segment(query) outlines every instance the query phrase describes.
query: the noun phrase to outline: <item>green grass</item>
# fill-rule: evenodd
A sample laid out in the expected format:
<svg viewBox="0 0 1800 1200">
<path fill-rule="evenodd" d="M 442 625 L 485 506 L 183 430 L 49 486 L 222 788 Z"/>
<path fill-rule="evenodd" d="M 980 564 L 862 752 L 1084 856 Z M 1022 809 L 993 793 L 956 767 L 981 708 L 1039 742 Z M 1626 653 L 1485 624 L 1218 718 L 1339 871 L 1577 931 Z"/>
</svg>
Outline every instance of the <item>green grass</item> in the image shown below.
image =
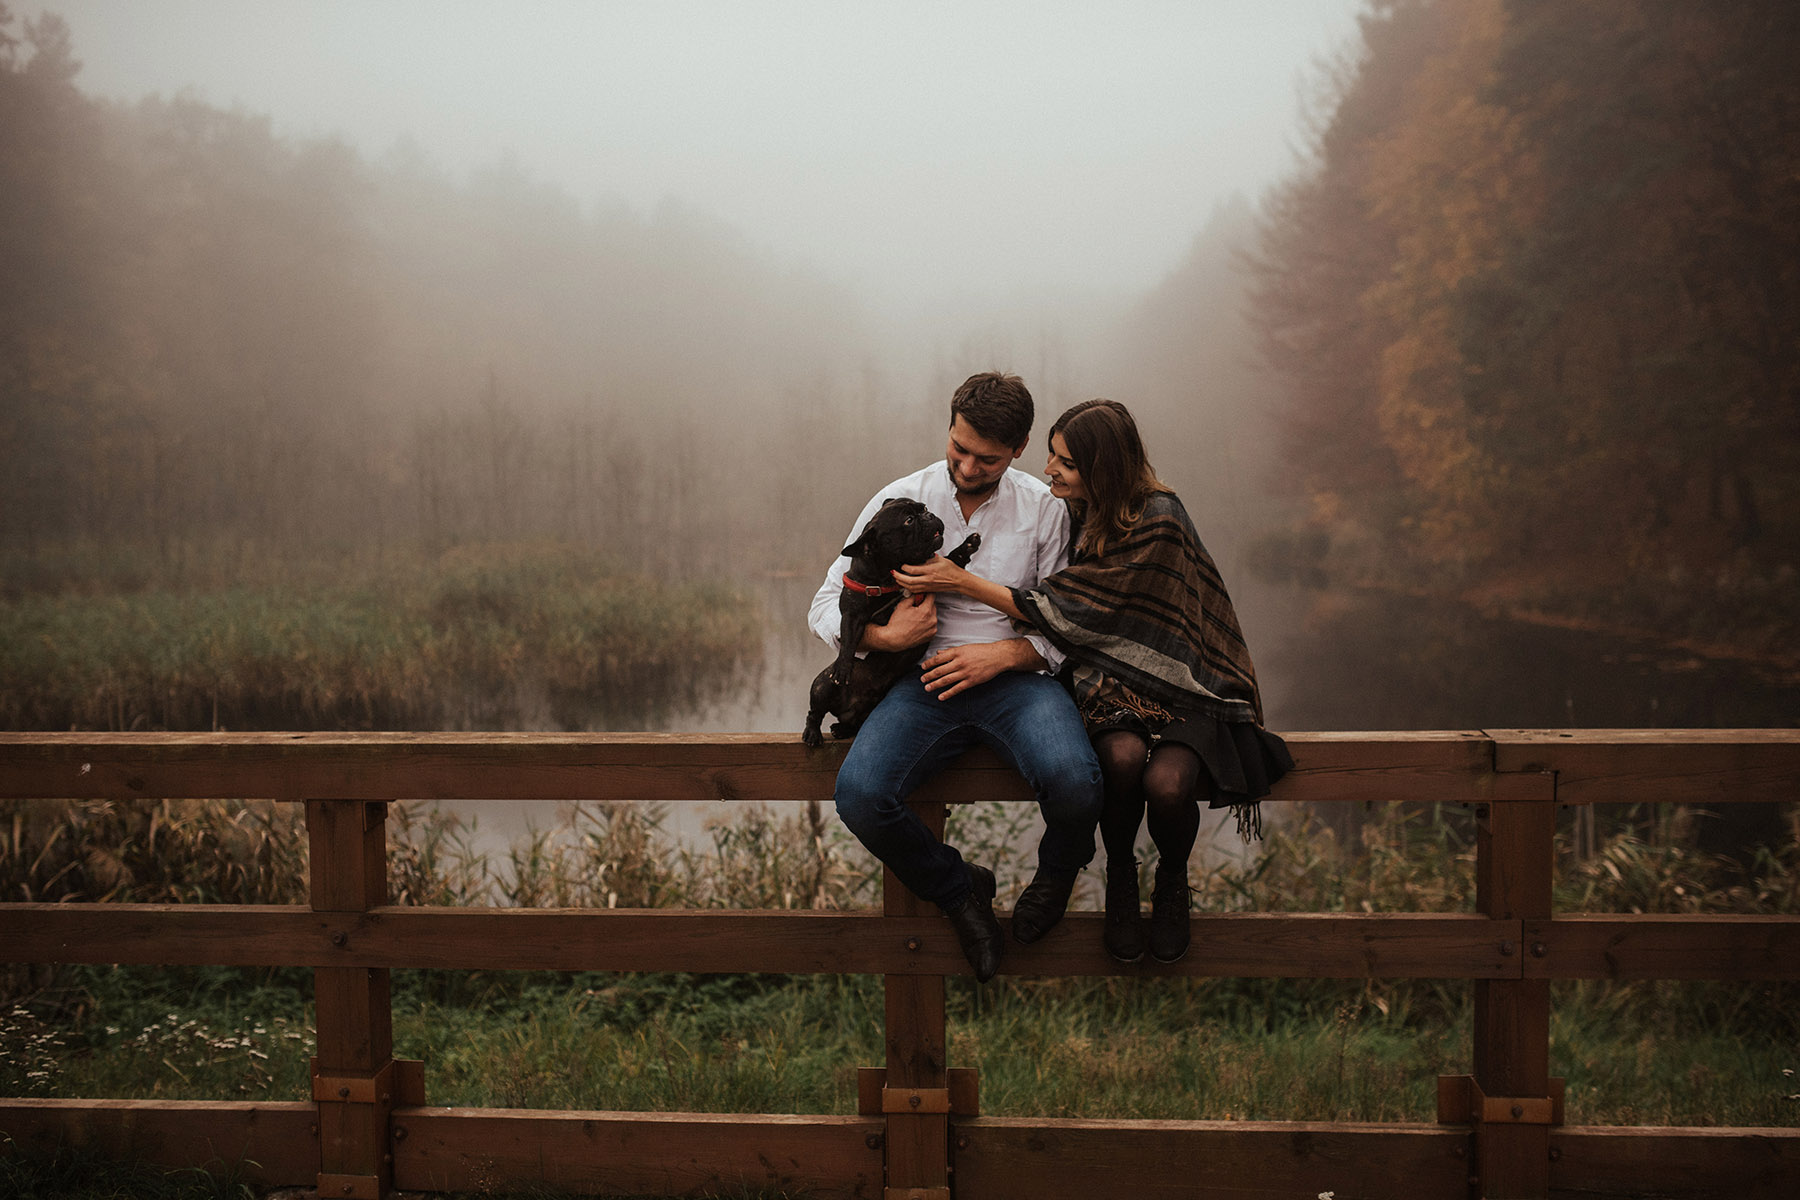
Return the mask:
<svg viewBox="0 0 1800 1200">
<path fill-rule="evenodd" d="M 981 1069 L 985 1112 L 1006 1114 L 1279 1119 L 1432 1120 L 1435 1076 L 1467 1072 L 1472 985 L 1454 980 L 1098 979 L 950 981 L 951 1061 Z M 667 1110 L 848 1112 L 857 1068 L 882 1061 L 879 981 L 863 977 L 630 975 L 395 971 L 393 1004 L 398 1052 L 425 1060 L 433 1102 L 481 1106 Z M 75 967 L 11 969 L 0 1027 L 0 1084 L 15 1094 L 187 1098 L 304 1098 L 310 1040 L 307 972 Z M 395 806 L 389 887 L 398 902 L 547 906 L 848 907 L 873 902 L 873 865 L 816 809 L 784 818 L 758 807 L 714 828 L 709 843 L 675 846 L 653 807 L 575 806 L 559 827 L 524 838 L 499 870 L 469 852 L 455 823 L 439 814 Z M 1791 983 L 1559 983 L 1551 1070 L 1570 1079 L 1569 1120 L 1579 1123 L 1795 1124 L 1800 1118 L 1789 1070 L 1800 1067 L 1800 988 Z M 305 857 L 291 806 L 36 804 L 14 803 L 0 829 L 0 893 L 10 898 L 294 902 L 304 895 Z M 1251 856 L 1203 863 L 1192 876 L 1202 910 L 1390 911 L 1459 909 L 1471 831 L 1462 810 L 1410 809 L 1374 813 L 1350 847 L 1304 819 L 1275 830 Z M 1559 910 L 1794 912 L 1800 848 L 1792 840 L 1741 862 L 1684 847 L 1680 824 L 1663 812 L 1628 813 L 1589 855 L 1563 854 Z M 1017 805 L 961 815 L 957 836 L 984 861 L 1004 862 Z"/>
<path fill-rule="evenodd" d="M 982 1112 L 995 1116 L 1421 1122 L 1435 1120 L 1437 1075 L 1469 1073 L 1472 984 L 1457 980 L 1005 979 L 980 988 L 960 977 L 948 982 L 949 1062 L 979 1070 Z M 883 1062 L 881 981 L 871 977 L 393 971 L 395 1053 L 424 1060 L 428 1100 L 439 1105 L 606 1110 L 851 1113 L 858 1068 Z M 29 1096 L 302 1100 L 309 1094 L 310 972 L 211 968 L 13 967 L 0 980 L 0 1093 Z M 473 857 L 459 827 L 433 812 L 397 804 L 390 815 L 390 890 L 397 902 L 575 906 L 852 907 L 873 902 L 873 867 L 840 829 L 817 811 L 749 809 L 697 844 L 674 844 L 654 807 L 587 806 L 516 844 L 504 864 Z M 1550 1071 L 1566 1078 L 1569 1124 L 1800 1126 L 1800 984 L 1579 982 L 1553 986 Z M 305 856 L 292 805 L 13 803 L 0 806 L 0 894 L 15 899 L 292 902 L 304 896 Z M 1200 909 L 1211 911 L 1467 911 L 1473 826 L 1462 808 L 1377 808 L 1345 839 L 1301 816 L 1244 857 L 1199 861 L 1191 876 Z M 1583 833 L 1592 849 L 1576 854 L 1572 829 L 1560 840 L 1558 911 L 1794 913 L 1800 909 L 1800 843 L 1793 838 L 1737 858 L 1699 852 L 1674 809 L 1622 809 Z M 1 1195 L 237 1196 L 232 1179 L 181 1175 L 115 1185 L 101 1164 L 53 1154 L 32 1168 L 10 1159 Z M 959 809 L 954 837 L 980 859 L 1000 864 L 1014 886 L 1029 866 L 1016 851 L 1027 805 Z"/>
<path fill-rule="evenodd" d="M 121 1163 L 73 1148 L 61 1147 L 46 1151 L 21 1149 L 0 1133 L 0 1194 L 11 1200 L 255 1200 L 258 1191 L 236 1179 L 229 1165 L 221 1163 L 212 1170 L 194 1168 L 172 1171 L 140 1163 Z"/>
<path fill-rule="evenodd" d="M 135 590 L 111 575 L 101 591 L 59 578 L 49 590 L 11 590 L 0 602 L 0 729 L 341 729 L 642 728 L 725 689 L 761 652 L 761 616 L 743 594 L 709 584 L 670 584 L 618 573 L 598 554 L 561 546 L 460 547 L 437 557 L 349 567 L 339 574 L 271 572 L 246 584 L 145 578 Z"/>
<path fill-rule="evenodd" d="M 1101 980 L 950 981 L 950 1062 L 980 1071 L 982 1111 L 988 1115 L 1117 1118 L 1432 1122 L 1438 1074 L 1468 1074 L 1470 1008 L 1464 984 L 1443 1012 L 1397 1005 L 1361 981 Z M 882 1064 L 882 987 L 875 977 L 496 974 L 396 971 L 393 1003 L 396 1055 L 424 1060 L 429 1101 L 439 1105 L 580 1110 L 853 1113 L 857 1068 Z M 303 972 L 239 972 L 220 969 L 83 968 L 60 993 L 0 1016 L 0 1093 L 129 1098 L 302 1100 L 308 1095 L 309 981 Z M 1570 1124 L 1793 1126 L 1800 1123 L 1800 1045 L 1791 1025 L 1698 1020 L 1710 1002 L 1706 985 L 1642 984 L 1609 988 L 1560 984 L 1553 1009 L 1551 1065 L 1567 1081 Z M 1771 986 L 1767 1003 L 1792 1006 L 1796 989 Z M 59 1018 L 50 1001 L 77 998 L 80 1015 Z"/>
</svg>

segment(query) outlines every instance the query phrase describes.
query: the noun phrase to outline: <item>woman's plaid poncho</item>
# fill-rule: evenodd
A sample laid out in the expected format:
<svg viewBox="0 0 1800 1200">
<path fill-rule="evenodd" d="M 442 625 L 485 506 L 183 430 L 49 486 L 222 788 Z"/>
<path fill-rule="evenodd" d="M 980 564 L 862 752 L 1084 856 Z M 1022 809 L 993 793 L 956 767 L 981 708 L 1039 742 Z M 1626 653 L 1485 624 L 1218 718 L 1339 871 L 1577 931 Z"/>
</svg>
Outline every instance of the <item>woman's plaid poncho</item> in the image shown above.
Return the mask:
<svg viewBox="0 0 1800 1200">
<path fill-rule="evenodd" d="M 1154 492 L 1133 529 L 1098 556 L 1080 558 L 1031 589 L 1014 589 L 1014 600 L 1033 626 L 1073 661 L 1076 698 L 1085 710 L 1107 687 L 1106 676 L 1173 715 L 1196 712 L 1228 721 L 1262 723 L 1262 710 L 1251 658 L 1224 583 L 1177 496 Z"/>
</svg>

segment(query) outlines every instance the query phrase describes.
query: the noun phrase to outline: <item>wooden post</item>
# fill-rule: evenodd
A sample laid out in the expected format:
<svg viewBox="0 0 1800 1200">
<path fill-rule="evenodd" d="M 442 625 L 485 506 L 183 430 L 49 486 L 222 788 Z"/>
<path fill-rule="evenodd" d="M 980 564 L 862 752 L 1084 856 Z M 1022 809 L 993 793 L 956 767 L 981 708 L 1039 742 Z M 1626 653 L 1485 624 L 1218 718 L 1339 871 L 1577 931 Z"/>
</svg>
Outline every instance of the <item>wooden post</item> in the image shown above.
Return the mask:
<svg viewBox="0 0 1800 1200">
<path fill-rule="evenodd" d="M 1549 1136 L 1553 1110 L 1549 1064 L 1549 980 L 1518 979 L 1476 981 L 1473 1020 L 1474 1083 L 1482 1100 L 1475 1107 L 1476 1171 L 1483 1200 L 1542 1200 L 1549 1195 Z M 1478 912 L 1490 918 L 1533 922 L 1551 917 L 1555 819 L 1555 777 L 1548 774 L 1497 774 L 1492 801 L 1478 811 L 1476 879 Z M 1512 942 L 1501 949 L 1521 963 L 1529 948 Z"/>
<path fill-rule="evenodd" d="M 886 1089 L 948 1090 L 944 977 L 889 975 L 885 978 Z M 948 1106 L 921 1104 L 919 1109 L 936 1108 L 940 1111 L 890 1112 L 885 1117 L 886 1200 L 949 1200 Z M 936 906 L 913 895 L 890 871 L 884 869 L 883 910 L 886 916 L 938 915 Z M 911 805 L 935 836 L 942 837 L 948 811 L 942 803 L 920 802 Z M 955 939 L 947 923 L 942 936 Z"/>
<path fill-rule="evenodd" d="M 315 968 L 317 1056 L 313 1065 L 313 1096 L 317 1106 L 320 1162 L 317 1186 L 320 1199 L 384 1200 L 393 1186 L 388 1123 L 396 1088 L 388 969 L 348 967 Z M 385 802 L 307 801 L 312 909 L 316 912 L 344 915 L 343 927 L 330 933 L 332 944 L 342 949 L 350 944 L 355 914 L 386 903 Z"/>
</svg>

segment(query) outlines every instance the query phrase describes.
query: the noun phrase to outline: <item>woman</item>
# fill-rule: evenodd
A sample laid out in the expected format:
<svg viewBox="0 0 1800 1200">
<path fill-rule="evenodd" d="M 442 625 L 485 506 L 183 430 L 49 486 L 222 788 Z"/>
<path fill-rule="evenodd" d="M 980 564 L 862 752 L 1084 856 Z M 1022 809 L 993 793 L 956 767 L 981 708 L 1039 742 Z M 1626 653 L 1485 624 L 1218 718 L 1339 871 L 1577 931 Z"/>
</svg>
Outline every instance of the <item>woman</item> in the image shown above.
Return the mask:
<svg viewBox="0 0 1800 1200">
<path fill-rule="evenodd" d="M 1103 769 L 1105 805 L 1100 827 L 1107 858 L 1104 945 L 1116 960 L 1137 961 L 1147 949 L 1160 962 L 1183 957 L 1190 941 L 1187 863 L 1198 834 L 1200 801 L 1235 810 L 1242 835 L 1260 834 L 1258 800 L 1294 764 L 1281 738 L 1265 730 L 1252 662 L 1223 582 L 1176 495 L 1156 478 L 1129 410 L 1112 400 L 1096 399 L 1070 407 L 1051 428 L 1046 473 L 1052 492 L 1071 507 L 1071 565 L 1030 589 L 1007 589 L 939 559 L 895 577 L 916 591 L 953 591 L 977 599 L 1043 632 L 1067 657 L 1061 676 L 1074 693 Z M 1135 841 L 1145 816 L 1158 856 L 1148 934 L 1140 916 Z"/>
</svg>

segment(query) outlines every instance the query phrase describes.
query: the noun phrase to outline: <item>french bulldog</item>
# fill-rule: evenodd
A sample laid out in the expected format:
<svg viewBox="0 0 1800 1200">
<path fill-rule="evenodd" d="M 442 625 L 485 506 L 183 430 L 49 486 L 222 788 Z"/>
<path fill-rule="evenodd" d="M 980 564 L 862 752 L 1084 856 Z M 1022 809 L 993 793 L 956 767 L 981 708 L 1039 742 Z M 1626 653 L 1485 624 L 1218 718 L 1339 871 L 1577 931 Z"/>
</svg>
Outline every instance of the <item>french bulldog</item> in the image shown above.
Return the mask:
<svg viewBox="0 0 1800 1200">
<path fill-rule="evenodd" d="M 801 737 L 808 747 L 822 744 L 821 725 L 827 711 L 836 715 L 831 736 L 844 739 L 853 735 L 888 689 L 922 659 L 924 645 L 900 651 L 871 651 L 859 659 L 855 653 L 868 624 L 886 624 L 904 592 L 891 576 L 896 567 L 928 561 L 943 544 L 943 522 L 918 500 L 896 498 L 885 501 L 856 540 L 841 549 L 852 560 L 840 598 L 841 638 L 837 660 L 820 672 L 811 685 L 809 714 Z M 980 544 L 980 534 L 971 534 L 945 557 L 965 568 Z"/>
</svg>

